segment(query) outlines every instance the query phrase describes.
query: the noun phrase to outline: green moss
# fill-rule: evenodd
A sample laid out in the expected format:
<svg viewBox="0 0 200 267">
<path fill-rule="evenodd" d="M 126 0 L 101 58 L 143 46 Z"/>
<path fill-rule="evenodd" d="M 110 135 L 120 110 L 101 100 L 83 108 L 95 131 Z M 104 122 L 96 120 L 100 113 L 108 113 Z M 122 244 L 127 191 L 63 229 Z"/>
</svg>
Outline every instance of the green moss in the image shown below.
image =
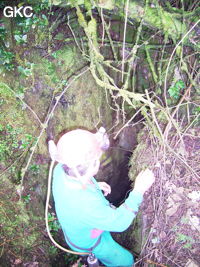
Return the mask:
<svg viewBox="0 0 200 267">
<path fill-rule="evenodd" d="M 142 231 L 142 212 L 138 212 L 137 216 L 134 221 L 129 231 L 130 231 L 130 238 L 132 241 L 132 245 L 131 250 L 136 253 L 139 254 L 140 254 L 143 242 Z"/>
<path fill-rule="evenodd" d="M 144 15 L 144 21 L 147 25 L 148 25 L 154 28 L 160 29 L 165 35 L 169 36 L 174 40 L 175 40 L 179 39 L 183 32 L 186 32 L 187 28 L 185 24 L 184 24 L 176 18 L 176 16 L 166 11 L 163 10 L 161 6 L 156 7 L 148 6 L 145 13 L 145 8 L 139 4 L 138 3 L 137 1 L 131 1 L 133 2 L 129 2 L 129 4 L 128 17 L 136 20 L 139 22 Z M 122 9 L 123 4 L 125 4 L 125 1 L 121 2 L 123 1 L 117 0 L 116 5 L 119 9 L 119 15 L 124 16 L 124 11 L 120 15 L 120 10 Z"/>
<path fill-rule="evenodd" d="M 102 108 L 103 97 L 102 92 L 96 85 L 91 75 L 88 72 L 84 77 L 73 83 L 73 85 L 67 90 L 65 97 L 67 102 L 67 99 L 69 103 L 67 109 L 63 108 L 55 110 L 55 118 L 54 118 L 57 122 L 57 126 L 56 133 L 66 128 L 70 129 L 77 126 L 92 129 L 98 121 L 98 109 Z M 83 83 L 87 80 L 87 84 Z"/>
<path fill-rule="evenodd" d="M 138 158 L 140 154 L 142 154 L 143 150 L 144 152 L 146 148 L 147 148 L 145 143 L 143 142 L 139 142 L 136 148 L 133 153 L 129 162 L 129 164 L 131 167 L 129 171 L 129 177 L 131 181 L 134 181 L 137 175 L 141 170 L 146 168 L 147 167 L 145 163 L 144 165 L 140 164 L 138 165 Z M 136 138 L 140 140 L 140 136 L 139 138 Z M 139 166 L 139 168 L 137 167 Z"/>
<path fill-rule="evenodd" d="M 4 244 L 0 244 L 6 248 L 10 248 L 12 252 L 14 247 L 16 253 L 20 257 L 23 250 L 26 249 L 31 248 L 35 243 L 39 237 L 39 233 L 37 228 L 35 227 L 34 223 L 30 218 L 27 213 L 26 208 L 24 203 L 17 200 L 18 198 L 16 189 L 18 189 L 13 185 L 3 176 L 1 178 L 0 185 L 1 189 L 0 192 L 1 196 L 0 215 L 0 225 L 2 226 L 0 232 L 1 237 L 4 239 Z"/>
<path fill-rule="evenodd" d="M 2 82 L 0 82 L 0 98 L 3 99 L 7 104 L 9 100 L 10 99 L 14 97 L 13 94 L 9 89 L 8 85 L 6 83 Z"/>
<path fill-rule="evenodd" d="M 70 70 L 73 71 L 74 69 L 73 67 L 76 61 L 77 52 L 75 47 L 74 47 L 67 46 L 63 48 L 58 50 L 53 53 L 52 54 L 55 59 L 54 62 L 54 66 L 56 66 L 57 72 L 61 70 L 65 72 Z M 61 66 L 63 67 L 58 67 Z M 80 58 L 79 59 L 80 61 Z"/>
</svg>

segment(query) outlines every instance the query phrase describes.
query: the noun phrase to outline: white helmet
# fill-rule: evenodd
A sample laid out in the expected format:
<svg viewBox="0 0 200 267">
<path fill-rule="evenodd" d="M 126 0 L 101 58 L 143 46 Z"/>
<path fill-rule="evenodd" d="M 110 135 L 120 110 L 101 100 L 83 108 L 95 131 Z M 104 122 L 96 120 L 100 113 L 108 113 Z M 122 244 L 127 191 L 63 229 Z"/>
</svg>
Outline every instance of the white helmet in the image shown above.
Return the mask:
<svg viewBox="0 0 200 267">
<path fill-rule="evenodd" d="M 62 136 L 59 140 L 56 146 L 53 140 L 49 140 L 49 151 L 52 159 L 57 161 L 63 164 L 66 164 L 69 168 L 73 168 L 79 165 L 86 164 L 93 160 L 100 159 L 103 152 L 105 150 L 109 147 L 109 141 L 105 129 L 102 127 L 94 134 L 86 130 L 79 129 L 70 131 Z"/>
</svg>

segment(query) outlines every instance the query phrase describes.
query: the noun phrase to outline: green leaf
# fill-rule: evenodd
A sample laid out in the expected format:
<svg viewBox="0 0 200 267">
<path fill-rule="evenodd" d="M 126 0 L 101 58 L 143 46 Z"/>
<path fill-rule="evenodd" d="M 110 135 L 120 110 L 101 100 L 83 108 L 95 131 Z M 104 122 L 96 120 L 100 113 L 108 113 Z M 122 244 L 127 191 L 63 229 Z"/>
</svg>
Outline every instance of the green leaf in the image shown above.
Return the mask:
<svg viewBox="0 0 200 267">
<path fill-rule="evenodd" d="M 59 33 L 53 38 L 56 40 L 64 40 L 64 34 L 63 33 Z"/>
<path fill-rule="evenodd" d="M 178 81 L 172 86 L 168 89 L 168 94 L 169 92 L 170 97 L 177 99 L 178 99 L 180 95 L 180 91 L 185 88 L 185 83 L 181 80 Z"/>
<path fill-rule="evenodd" d="M 192 246 L 190 243 L 185 243 L 187 244 L 183 245 L 183 248 L 189 249 L 193 247 Z"/>
<path fill-rule="evenodd" d="M 14 34 L 14 37 L 18 44 L 19 43 L 25 43 L 27 40 L 27 35 L 26 34 L 22 35 L 20 35 L 16 34 L 15 36 Z"/>
<path fill-rule="evenodd" d="M 28 68 L 25 68 L 21 66 L 17 66 L 19 67 L 17 68 L 19 72 L 20 73 L 26 76 L 27 77 L 31 75 L 32 75 L 32 69 Z"/>
<path fill-rule="evenodd" d="M 178 80 L 180 81 L 177 81 L 175 85 L 176 85 L 176 87 L 180 89 L 180 90 L 185 88 L 185 84 L 182 80 Z"/>
</svg>

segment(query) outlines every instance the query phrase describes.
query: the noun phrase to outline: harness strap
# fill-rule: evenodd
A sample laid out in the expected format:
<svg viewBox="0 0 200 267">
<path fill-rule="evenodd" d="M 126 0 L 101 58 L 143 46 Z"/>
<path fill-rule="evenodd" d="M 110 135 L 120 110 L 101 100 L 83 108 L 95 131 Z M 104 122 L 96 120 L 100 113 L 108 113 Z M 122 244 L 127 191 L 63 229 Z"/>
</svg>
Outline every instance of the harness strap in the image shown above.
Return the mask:
<svg viewBox="0 0 200 267">
<path fill-rule="evenodd" d="M 122 204 L 124 207 L 125 208 L 136 215 L 137 215 L 137 212 L 132 209 L 125 203 Z"/>
<path fill-rule="evenodd" d="M 98 239 L 94 245 L 95 246 L 93 246 L 90 248 L 82 248 L 76 245 L 72 242 L 70 240 L 66 234 L 65 235 L 65 236 L 67 240 L 69 243 L 70 244 L 74 247 L 81 250 L 85 250 L 91 252 L 98 246 L 101 240 L 101 234 Z"/>
</svg>

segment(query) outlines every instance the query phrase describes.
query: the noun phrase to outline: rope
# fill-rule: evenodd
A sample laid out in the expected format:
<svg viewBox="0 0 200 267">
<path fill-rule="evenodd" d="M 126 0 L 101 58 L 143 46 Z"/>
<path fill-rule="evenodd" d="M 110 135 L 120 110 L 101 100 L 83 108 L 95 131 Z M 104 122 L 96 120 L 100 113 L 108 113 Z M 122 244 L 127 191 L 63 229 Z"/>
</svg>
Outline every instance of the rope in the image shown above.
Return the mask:
<svg viewBox="0 0 200 267">
<path fill-rule="evenodd" d="M 48 210 L 50 195 L 51 189 L 51 185 L 52 173 L 55 162 L 55 161 L 52 160 L 51 163 L 49 170 L 48 181 L 47 196 L 46 200 L 45 213 L 45 220 L 47 232 L 50 239 L 54 245 L 65 252 L 72 254 L 79 255 L 88 255 L 91 253 L 83 252 L 77 252 L 70 250 L 67 249 L 58 244 L 54 239 L 50 232 L 49 226 L 48 223 Z"/>
</svg>

